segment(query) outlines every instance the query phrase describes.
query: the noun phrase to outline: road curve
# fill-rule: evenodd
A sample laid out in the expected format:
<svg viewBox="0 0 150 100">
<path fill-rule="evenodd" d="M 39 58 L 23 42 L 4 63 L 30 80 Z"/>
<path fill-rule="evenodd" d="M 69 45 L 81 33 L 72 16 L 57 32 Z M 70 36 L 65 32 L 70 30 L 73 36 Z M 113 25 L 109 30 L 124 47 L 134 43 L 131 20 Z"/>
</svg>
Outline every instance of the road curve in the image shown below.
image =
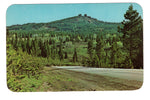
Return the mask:
<svg viewBox="0 0 150 100">
<path fill-rule="evenodd" d="M 143 81 L 143 69 L 126 69 L 110 68 L 93 68 L 89 67 L 75 66 L 54 66 L 54 68 L 60 68 L 68 70 L 83 72 L 94 74 L 113 77 L 124 79 L 132 80 Z"/>
</svg>

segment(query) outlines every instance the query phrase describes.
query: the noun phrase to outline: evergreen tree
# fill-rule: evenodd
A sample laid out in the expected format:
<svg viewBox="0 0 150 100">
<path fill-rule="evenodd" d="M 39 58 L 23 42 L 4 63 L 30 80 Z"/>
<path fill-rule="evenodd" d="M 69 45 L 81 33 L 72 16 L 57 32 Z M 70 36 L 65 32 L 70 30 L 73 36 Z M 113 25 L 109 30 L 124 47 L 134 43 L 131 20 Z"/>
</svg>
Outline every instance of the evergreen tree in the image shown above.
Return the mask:
<svg viewBox="0 0 150 100">
<path fill-rule="evenodd" d="M 69 42 L 70 41 L 70 37 L 68 35 L 66 38 L 66 42 Z"/>
<path fill-rule="evenodd" d="M 130 4 L 129 8 L 124 15 L 125 19 L 122 23 L 123 27 L 119 28 L 119 32 L 122 32 L 123 34 L 123 44 L 126 49 L 129 53 L 129 60 L 130 58 L 132 62 L 134 67 L 136 68 L 140 68 L 143 67 L 143 28 L 142 24 L 143 26 L 143 21 L 141 17 L 140 15 L 139 17 L 139 13 L 135 10 L 133 10 L 133 6 L 131 5 Z M 140 55 L 141 57 L 138 56 Z"/>
<path fill-rule="evenodd" d="M 40 52 L 39 56 L 43 56 L 43 43 L 41 39 L 39 39 L 38 44 L 39 48 L 41 52 Z"/>
<path fill-rule="evenodd" d="M 117 46 L 117 42 L 114 36 L 112 41 L 113 41 L 111 48 L 111 61 L 112 67 L 115 67 L 113 68 L 117 67 L 117 53 L 118 49 Z"/>
<path fill-rule="evenodd" d="M 88 40 L 88 36 L 86 36 L 84 42 L 87 42 Z"/>
<path fill-rule="evenodd" d="M 35 54 L 35 42 L 36 41 L 32 40 L 31 45 L 31 51 L 34 56 Z"/>
<path fill-rule="evenodd" d="M 96 42 L 96 49 L 95 47 L 96 54 L 100 60 L 100 53 L 101 51 L 100 50 L 102 46 L 99 35 L 97 35 L 96 40 L 97 44 Z"/>
<path fill-rule="evenodd" d="M 52 39 L 50 37 L 49 41 L 49 45 L 53 44 L 52 43 Z"/>
<path fill-rule="evenodd" d="M 96 51 L 96 55 L 97 55 L 99 59 L 99 63 L 101 67 L 104 66 L 105 61 L 104 63 L 105 60 L 105 56 L 104 45 L 104 41 L 102 35 L 101 37 L 97 36 L 96 39 L 96 43 L 97 41 L 95 51 Z"/>
<path fill-rule="evenodd" d="M 35 57 L 36 56 L 40 56 L 41 52 L 40 47 L 39 47 L 37 38 L 35 37 L 34 43 L 35 41 L 34 46 Z"/>
<path fill-rule="evenodd" d="M 92 59 L 93 53 L 94 52 L 93 49 L 93 41 L 91 40 L 89 40 L 88 45 L 88 53 L 90 58 Z"/>
<path fill-rule="evenodd" d="M 54 42 L 51 48 L 51 58 L 55 59 L 57 52 L 58 52 L 56 46 Z"/>
<path fill-rule="evenodd" d="M 59 59 L 62 60 L 63 60 L 64 57 L 63 56 L 62 43 L 60 42 L 58 54 L 59 54 Z"/>
<path fill-rule="evenodd" d="M 76 48 L 74 50 L 73 58 L 73 62 L 77 62 L 78 60 Z"/>
<path fill-rule="evenodd" d="M 68 57 L 67 52 L 65 52 L 65 57 L 63 58 L 67 59 Z"/>
<path fill-rule="evenodd" d="M 47 60 L 50 56 L 50 49 L 49 44 L 47 39 L 46 44 L 46 54 Z"/>
<path fill-rule="evenodd" d="M 91 63 L 92 65 L 90 66 L 96 67 L 100 67 L 100 62 L 98 57 L 96 53 L 93 58 Z"/>
<path fill-rule="evenodd" d="M 27 41 L 26 47 L 27 49 L 27 53 L 30 54 L 31 54 L 31 43 L 30 36 L 28 36 Z"/>
<path fill-rule="evenodd" d="M 21 43 L 21 47 L 23 52 L 27 51 L 26 44 L 26 40 L 22 40 Z"/>
<path fill-rule="evenodd" d="M 15 33 L 15 41 L 13 42 L 13 46 L 16 51 L 18 50 L 18 35 L 19 34 Z"/>
</svg>

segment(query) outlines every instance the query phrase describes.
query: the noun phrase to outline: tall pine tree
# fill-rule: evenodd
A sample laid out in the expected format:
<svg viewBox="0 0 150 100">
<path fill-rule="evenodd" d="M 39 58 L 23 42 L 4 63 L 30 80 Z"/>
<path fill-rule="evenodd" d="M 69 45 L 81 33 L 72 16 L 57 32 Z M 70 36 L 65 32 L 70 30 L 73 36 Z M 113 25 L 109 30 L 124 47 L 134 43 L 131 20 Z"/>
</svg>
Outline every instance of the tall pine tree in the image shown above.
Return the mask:
<svg viewBox="0 0 150 100">
<path fill-rule="evenodd" d="M 76 48 L 74 50 L 73 58 L 73 62 L 77 62 L 78 60 Z"/>
<path fill-rule="evenodd" d="M 62 47 L 62 42 L 60 42 L 58 54 L 59 54 L 59 59 L 62 60 L 64 59 Z"/>
<path fill-rule="evenodd" d="M 93 41 L 91 40 L 89 40 L 88 45 L 88 53 L 90 58 L 92 59 L 93 55 Z"/>
<path fill-rule="evenodd" d="M 117 68 L 117 51 L 118 51 L 116 38 L 114 37 L 113 37 L 111 49 L 111 66 L 115 68 L 116 66 Z"/>
<path fill-rule="evenodd" d="M 128 9 L 124 15 L 125 20 L 123 20 L 122 25 L 121 29 L 120 27 L 118 31 L 123 33 L 123 44 L 125 48 L 129 53 L 129 57 L 127 58 L 131 59 L 131 60 L 133 64 L 134 65 L 130 67 L 139 68 L 143 68 L 143 21 L 141 17 L 137 11 L 138 10 L 133 10 L 133 6 L 131 4 Z"/>
<path fill-rule="evenodd" d="M 99 67 L 103 67 L 105 62 L 104 63 L 105 59 L 104 61 L 105 57 L 104 45 L 104 41 L 102 36 L 100 37 L 101 36 L 97 36 L 96 39 L 97 44 L 96 42 L 96 49 L 95 47 L 96 54 L 99 59 Z"/>
</svg>

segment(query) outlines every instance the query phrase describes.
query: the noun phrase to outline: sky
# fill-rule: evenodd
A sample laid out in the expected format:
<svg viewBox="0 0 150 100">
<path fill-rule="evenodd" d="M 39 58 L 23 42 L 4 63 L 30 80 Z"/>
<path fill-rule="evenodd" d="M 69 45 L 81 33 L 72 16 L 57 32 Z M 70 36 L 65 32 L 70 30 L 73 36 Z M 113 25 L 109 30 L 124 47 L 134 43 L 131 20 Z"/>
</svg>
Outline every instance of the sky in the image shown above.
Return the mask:
<svg viewBox="0 0 150 100">
<path fill-rule="evenodd" d="M 138 11 L 140 15 L 143 19 L 143 14 L 141 6 L 135 3 L 91 3 L 93 4 L 88 3 L 86 4 L 18 4 L 9 6 L 6 13 L 6 25 L 9 26 L 18 24 L 33 23 L 44 23 L 62 19 L 70 17 L 76 16 L 79 14 L 83 14 L 81 15 L 87 14 L 87 15 L 102 21 L 109 22 L 120 22 L 124 20 L 124 15 L 128 9 L 128 8 L 131 4 L 133 5 L 133 9 Z"/>
</svg>

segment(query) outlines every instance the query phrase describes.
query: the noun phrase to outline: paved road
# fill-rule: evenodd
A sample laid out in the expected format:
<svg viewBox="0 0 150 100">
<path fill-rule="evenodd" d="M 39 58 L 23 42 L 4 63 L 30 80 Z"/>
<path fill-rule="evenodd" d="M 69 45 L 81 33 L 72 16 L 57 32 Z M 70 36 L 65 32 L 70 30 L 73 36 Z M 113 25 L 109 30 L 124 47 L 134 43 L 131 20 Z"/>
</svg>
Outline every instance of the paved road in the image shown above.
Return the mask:
<svg viewBox="0 0 150 100">
<path fill-rule="evenodd" d="M 68 70 L 83 72 L 94 74 L 108 76 L 119 78 L 124 79 L 132 80 L 143 81 L 143 69 L 124 69 L 108 68 L 92 68 L 88 67 L 76 66 L 55 66 L 55 68 L 60 68 Z"/>
</svg>

